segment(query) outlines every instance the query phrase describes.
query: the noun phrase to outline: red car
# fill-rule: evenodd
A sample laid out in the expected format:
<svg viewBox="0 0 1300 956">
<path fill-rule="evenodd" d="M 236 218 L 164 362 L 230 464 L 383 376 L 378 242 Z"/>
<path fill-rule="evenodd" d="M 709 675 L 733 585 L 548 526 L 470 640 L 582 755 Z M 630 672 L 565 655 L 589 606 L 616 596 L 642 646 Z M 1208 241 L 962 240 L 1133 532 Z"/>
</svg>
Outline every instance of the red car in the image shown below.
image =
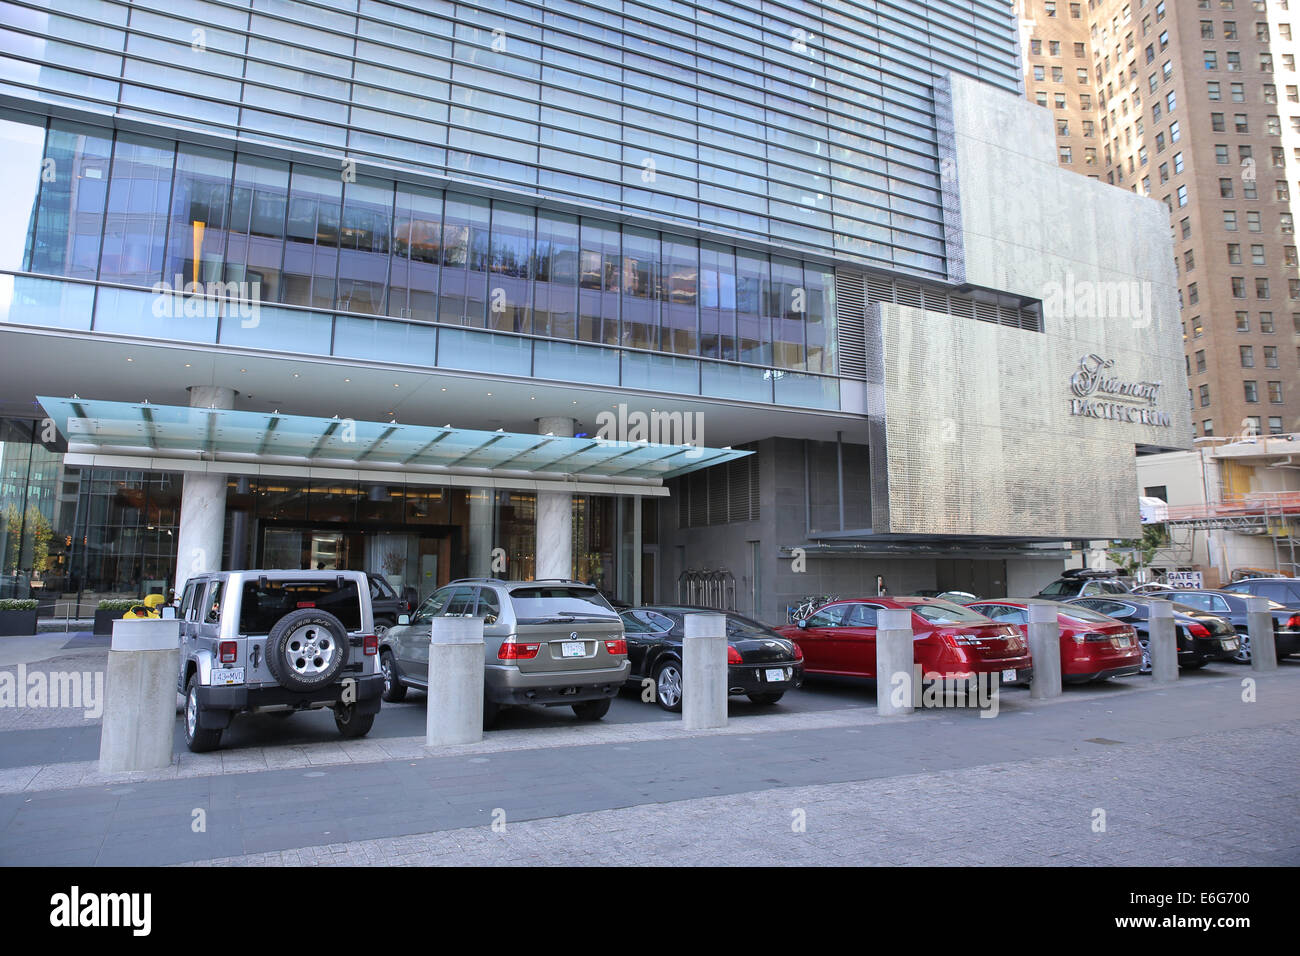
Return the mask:
<svg viewBox="0 0 1300 956">
<path fill-rule="evenodd" d="M 784 637 L 795 639 L 804 655 L 804 673 L 842 675 L 876 678 L 876 631 L 878 611 L 886 609 L 910 609 L 914 636 L 914 658 L 926 675 L 933 673 L 949 678 L 979 673 L 1023 671 L 1032 665 L 1026 638 L 1014 625 L 996 622 L 957 604 L 931 598 L 911 597 L 882 597 L 836 601 L 825 605 L 796 624 L 775 628 Z"/>
<path fill-rule="evenodd" d="M 1058 602 L 1022 599 L 988 599 L 966 603 L 967 607 L 998 622 L 1015 624 L 1028 636 L 1028 608 L 1031 603 L 1049 605 L 1057 609 L 1060 629 L 1061 669 L 1063 682 L 1078 683 L 1139 674 L 1142 663 L 1142 652 L 1135 629 L 1127 624 L 1082 606 Z"/>
</svg>

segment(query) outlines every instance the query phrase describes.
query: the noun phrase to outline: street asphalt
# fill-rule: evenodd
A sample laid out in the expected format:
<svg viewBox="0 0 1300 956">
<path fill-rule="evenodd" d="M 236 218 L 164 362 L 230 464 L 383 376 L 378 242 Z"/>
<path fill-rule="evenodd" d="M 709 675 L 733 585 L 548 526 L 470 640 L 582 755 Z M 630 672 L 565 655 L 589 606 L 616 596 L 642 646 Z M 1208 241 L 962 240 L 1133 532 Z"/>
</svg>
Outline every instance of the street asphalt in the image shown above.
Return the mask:
<svg viewBox="0 0 1300 956">
<path fill-rule="evenodd" d="M 1053 701 L 1032 701 L 1024 688 L 1005 689 L 993 720 L 971 709 L 941 708 L 899 718 L 878 718 L 870 682 L 818 681 L 769 708 L 734 699 L 725 731 L 685 733 L 679 719 L 626 693 L 599 725 L 578 723 L 567 710 L 528 709 L 514 714 L 478 746 L 425 749 L 423 699 L 385 707 L 370 739 L 340 744 L 329 713 L 249 720 L 227 736 L 219 754 L 191 755 L 179 743 L 171 770 L 107 777 L 97 774 L 98 722 L 66 710 L 0 711 L 0 864 L 149 865 L 185 863 L 287 864 L 816 863 L 1300 864 L 1300 663 L 1286 662 L 1272 675 L 1229 664 L 1185 673 L 1177 684 L 1161 687 L 1142 677 L 1073 689 Z M 100 668 L 107 650 L 70 640 L 22 649 L 0 647 L 0 670 Z"/>
</svg>

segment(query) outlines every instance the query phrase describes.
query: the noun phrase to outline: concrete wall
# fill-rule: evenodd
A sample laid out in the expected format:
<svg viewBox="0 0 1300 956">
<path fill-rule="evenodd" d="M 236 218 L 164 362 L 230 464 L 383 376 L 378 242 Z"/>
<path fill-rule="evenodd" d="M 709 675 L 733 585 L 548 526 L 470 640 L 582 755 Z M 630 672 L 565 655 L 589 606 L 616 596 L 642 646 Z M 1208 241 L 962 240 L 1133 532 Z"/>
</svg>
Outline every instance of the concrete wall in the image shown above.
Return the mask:
<svg viewBox="0 0 1300 956">
<path fill-rule="evenodd" d="M 951 103 L 952 151 L 958 183 L 960 258 L 966 282 L 1044 300 L 1044 334 L 889 303 L 880 305 L 880 335 L 885 356 L 890 533 L 1129 537 L 1138 533 L 1134 446 L 1189 447 L 1191 426 L 1167 212 L 1162 204 L 1072 174 L 1057 167 L 1051 112 L 966 79 L 952 78 L 946 101 Z M 1084 358 L 1094 354 L 1112 363 L 1105 374 L 1129 382 L 1159 383 L 1154 403 L 1111 396 L 1090 396 L 1168 414 L 1169 426 L 1071 415 L 1072 379 Z"/>
</svg>

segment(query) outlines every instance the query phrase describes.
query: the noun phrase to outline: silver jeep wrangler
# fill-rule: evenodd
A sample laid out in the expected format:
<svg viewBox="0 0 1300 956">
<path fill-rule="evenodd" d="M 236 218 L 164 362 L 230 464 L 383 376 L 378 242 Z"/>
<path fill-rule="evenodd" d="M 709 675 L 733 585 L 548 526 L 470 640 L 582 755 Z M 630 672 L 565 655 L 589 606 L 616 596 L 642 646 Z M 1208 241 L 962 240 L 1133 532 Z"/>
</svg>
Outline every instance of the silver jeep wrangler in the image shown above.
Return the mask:
<svg viewBox="0 0 1300 956">
<path fill-rule="evenodd" d="M 331 707 L 342 736 L 355 739 L 368 733 L 380 708 L 385 679 L 380 670 L 368 582 L 364 572 L 253 570 L 203 573 L 188 578 L 178 608 L 181 648 L 178 689 L 185 696 L 184 719 L 186 744 L 192 752 L 216 749 L 223 731 L 236 714 L 267 713 L 290 715 L 297 711 Z"/>
</svg>

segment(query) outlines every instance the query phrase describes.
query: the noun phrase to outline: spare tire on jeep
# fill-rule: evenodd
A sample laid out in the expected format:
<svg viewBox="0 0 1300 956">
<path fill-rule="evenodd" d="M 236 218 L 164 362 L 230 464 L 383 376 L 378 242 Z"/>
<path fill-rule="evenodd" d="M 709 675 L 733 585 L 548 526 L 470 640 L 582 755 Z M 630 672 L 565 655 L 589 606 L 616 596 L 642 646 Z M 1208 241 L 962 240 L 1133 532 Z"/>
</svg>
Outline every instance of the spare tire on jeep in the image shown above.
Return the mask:
<svg viewBox="0 0 1300 956">
<path fill-rule="evenodd" d="M 290 691 L 310 692 L 328 685 L 336 679 L 347 663 L 349 652 L 349 640 L 346 628 L 339 618 L 328 612 L 313 608 L 304 608 L 289 613 L 275 623 L 267 637 L 265 648 L 267 666 L 281 686 Z"/>
</svg>

